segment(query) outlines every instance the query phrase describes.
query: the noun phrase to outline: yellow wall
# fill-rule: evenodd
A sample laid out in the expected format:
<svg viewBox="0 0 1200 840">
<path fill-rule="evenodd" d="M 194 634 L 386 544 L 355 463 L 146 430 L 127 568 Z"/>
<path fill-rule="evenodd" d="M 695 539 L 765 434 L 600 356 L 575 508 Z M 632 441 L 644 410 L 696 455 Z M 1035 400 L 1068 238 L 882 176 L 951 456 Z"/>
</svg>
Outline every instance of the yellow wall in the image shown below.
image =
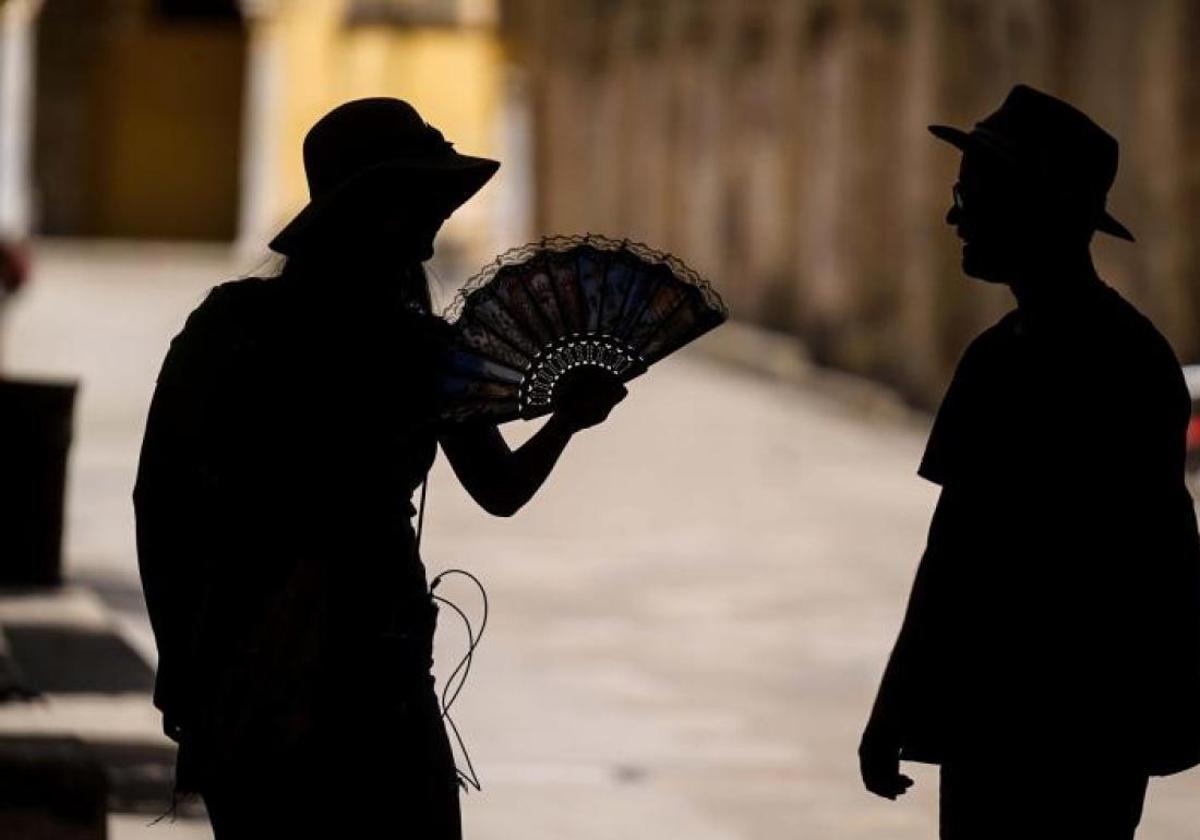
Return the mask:
<svg viewBox="0 0 1200 840">
<path fill-rule="evenodd" d="M 163 20 L 148 0 L 119 0 L 91 30 L 85 7 L 50 0 L 42 20 L 42 45 L 57 58 L 47 68 L 41 91 L 46 136 L 55 141 L 41 151 L 43 192 L 57 234 L 232 239 L 239 230 L 255 237 L 278 228 L 308 200 L 302 157 L 303 138 L 314 122 L 335 106 L 353 98 L 384 95 L 407 99 L 462 152 L 498 157 L 502 56 L 497 33 L 488 25 L 424 26 L 346 24 L 347 0 L 280 0 L 257 7 L 263 12 L 246 21 Z M 494 202 L 486 189 L 448 224 L 442 242 L 466 248 L 472 260 L 482 256 Z M 239 220 L 239 212 L 248 208 L 253 218 Z M 255 145 L 247 161 L 247 140 Z M 248 91 L 251 111 L 243 112 Z M 247 162 L 250 178 L 240 179 Z"/>
<path fill-rule="evenodd" d="M 177 22 L 163 20 L 148 0 L 90 5 L 50 0 L 43 7 L 37 25 L 35 172 L 39 231 L 57 235 L 231 240 L 238 217 L 245 31 L 238 20 Z"/>
<path fill-rule="evenodd" d="M 379 25 L 344 27 L 344 0 L 295 0 L 282 6 L 276 19 L 259 24 L 273 28 L 265 35 L 279 39 L 285 100 L 279 115 L 280 130 L 276 132 L 278 193 L 275 213 L 281 223 L 308 200 L 301 153 L 304 134 L 319 117 L 343 101 L 366 96 L 394 96 L 409 101 L 463 153 L 497 156 L 496 128 L 501 104 L 501 51 L 496 33 L 485 27 L 400 27 Z M 446 234 L 463 240 L 468 249 L 481 238 L 490 204 L 486 191 L 457 214 Z"/>
<path fill-rule="evenodd" d="M 107 53 L 105 71 L 98 79 L 100 105 L 106 116 L 94 141 L 98 160 L 95 220 L 100 234 L 138 237 L 231 239 L 236 231 L 238 197 L 244 45 L 243 33 L 233 26 L 177 26 L 156 24 L 128 29 Z"/>
</svg>

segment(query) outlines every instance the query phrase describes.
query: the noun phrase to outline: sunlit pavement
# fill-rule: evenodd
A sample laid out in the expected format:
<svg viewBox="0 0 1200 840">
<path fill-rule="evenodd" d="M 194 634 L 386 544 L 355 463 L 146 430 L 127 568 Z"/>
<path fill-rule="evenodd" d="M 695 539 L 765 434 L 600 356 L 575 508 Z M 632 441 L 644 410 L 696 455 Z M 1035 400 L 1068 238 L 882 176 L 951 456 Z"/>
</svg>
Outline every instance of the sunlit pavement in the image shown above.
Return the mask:
<svg viewBox="0 0 1200 840">
<path fill-rule="evenodd" d="M 466 830 L 470 840 L 635 840 L 680 837 L 698 840 L 805 838 L 916 840 L 936 837 L 936 772 L 917 766 L 915 791 L 896 804 L 872 798 L 858 784 L 854 747 L 902 608 L 936 494 L 913 474 L 924 430 L 856 412 L 826 396 L 727 369 L 691 352 L 658 366 L 637 383 L 607 424 L 577 438 L 541 495 L 512 520 L 491 519 L 469 501 L 441 460 L 431 475 L 424 554 L 431 573 L 460 566 L 483 578 L 492 602 L 488 630 L 455 714 L 485 788 L 464 798 Z M 4 358 L 9 372 L 77 376 L 84 381 L 72 467 L 68 573 L 98 590 L 135 640 L 148 641 L 138 602 L 129 496 L 145 407 L 166 342 L 210 284 L 254 265 L 209 249 L 52 246 L 42 247 L 34 282 L 9 319 Z M 1153 782 L 1140 839 L 1192 840 L 1200 829 L 1200 773 Z M 113 837 L 207 837 L 195 820 L 147 827 L 141 815 L 112 818 Z M 464 647 L 464 634 L 444 609 L 437 670 L 446 676 Z M 471 588 L 451 579 L 440 589 L 478 616 Z M 387 809 L 387 802 L 364 802 L 361 807 Z"/>
</svg>

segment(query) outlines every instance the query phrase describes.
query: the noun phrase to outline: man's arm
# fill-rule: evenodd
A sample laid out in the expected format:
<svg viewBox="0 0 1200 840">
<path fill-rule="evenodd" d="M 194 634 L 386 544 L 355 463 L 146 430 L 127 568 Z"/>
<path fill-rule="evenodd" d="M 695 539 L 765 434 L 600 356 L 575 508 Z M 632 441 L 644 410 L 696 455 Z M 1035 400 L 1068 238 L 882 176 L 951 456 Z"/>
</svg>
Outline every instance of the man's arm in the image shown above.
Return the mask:
<svg viewBox="0 0 1200 840">
<path fill-rule="evenodd" d="M 861 775 L 868 790 L 885 798 L 894 799 L 906 791 L 913 781 L 899 772 L 900 749 L 911 721 L 914 705 L 920 702 L 919 693 L 931 668 L 935 666 L 930 657 L 931 648 L 944 623 L 939 618 L 947 605 L 949 564 L 954 562 L 954 546 L 961 543 L 956 537 L 965 525 L 966 505 L 960 494 L 950 489 L 943 489 L 932 517 L 926 549 L 918 566 L 901 629 L 885 670 L 859 749 Z"/>
</svg>

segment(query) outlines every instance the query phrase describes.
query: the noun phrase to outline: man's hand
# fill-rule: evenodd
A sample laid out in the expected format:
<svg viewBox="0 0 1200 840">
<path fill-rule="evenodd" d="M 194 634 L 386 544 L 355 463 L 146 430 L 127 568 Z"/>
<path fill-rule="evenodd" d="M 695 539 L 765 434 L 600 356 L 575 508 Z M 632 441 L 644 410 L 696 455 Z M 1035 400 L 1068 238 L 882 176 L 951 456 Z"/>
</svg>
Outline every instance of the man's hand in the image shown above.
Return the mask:
<svg viewBox="0 0 1200 840">
<path fill-rule="evenodd" d="M 554 411 L 569 430 L 578 431 L 598 424 L 606 419 L 612 408 L 626 396 L 627 390 L 611 373 L 594 367 L 581 367 L 567 373 L 557 387 L 554 396 Z"/>
<path fill-rule="evenodd" d="M 899 746 L 895 739 L 869 726 L 864 734 L 859 749 L 860 771 L 865 786 L 867 790 L 881 797 L 892 800 L 905 793 L 913 784 L 913 780 L 899 772 Z"/>
</svg>

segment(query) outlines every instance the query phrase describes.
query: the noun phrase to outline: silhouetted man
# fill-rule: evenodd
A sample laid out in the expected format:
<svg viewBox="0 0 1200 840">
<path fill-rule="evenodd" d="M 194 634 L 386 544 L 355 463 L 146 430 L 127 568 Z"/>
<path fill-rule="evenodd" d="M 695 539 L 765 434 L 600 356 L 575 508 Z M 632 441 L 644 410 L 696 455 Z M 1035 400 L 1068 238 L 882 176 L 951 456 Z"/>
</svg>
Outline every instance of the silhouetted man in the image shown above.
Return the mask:
<svg viewBox="0 0 1200 840">
<path fill-rule="evenodd" d="M 963 241 L 962 264 L 966 275 L 1011 287 L 1018 307 L 974 340 L 965 352 L 937 415 L 919 473 L 942 487 L 906 615 L 859 750 L 865 786 L 880 796 L 896 798 L 912 783 L 898 771 L 901 759 L 941 764 L 941 836 L 947 840 L 995 838 L 1131 838 L 1139 822 L 1148 776 L 1174 773 L 1200 763 L 1200 540 L 1182 469 L 1190 402 L 1175 355 L 1151 323 L 1097 276 L 1088 248 L 1095 229 L 1132 241 L 1131 233 L 1104 210 L 1117 167 L 1118 142 L 1078 110 L 1041 92 L 1018 85 L 998 110 L 967 132 L 940 125 L 930 130 L 964 152 L 948 220 Z"/>
</svg>

